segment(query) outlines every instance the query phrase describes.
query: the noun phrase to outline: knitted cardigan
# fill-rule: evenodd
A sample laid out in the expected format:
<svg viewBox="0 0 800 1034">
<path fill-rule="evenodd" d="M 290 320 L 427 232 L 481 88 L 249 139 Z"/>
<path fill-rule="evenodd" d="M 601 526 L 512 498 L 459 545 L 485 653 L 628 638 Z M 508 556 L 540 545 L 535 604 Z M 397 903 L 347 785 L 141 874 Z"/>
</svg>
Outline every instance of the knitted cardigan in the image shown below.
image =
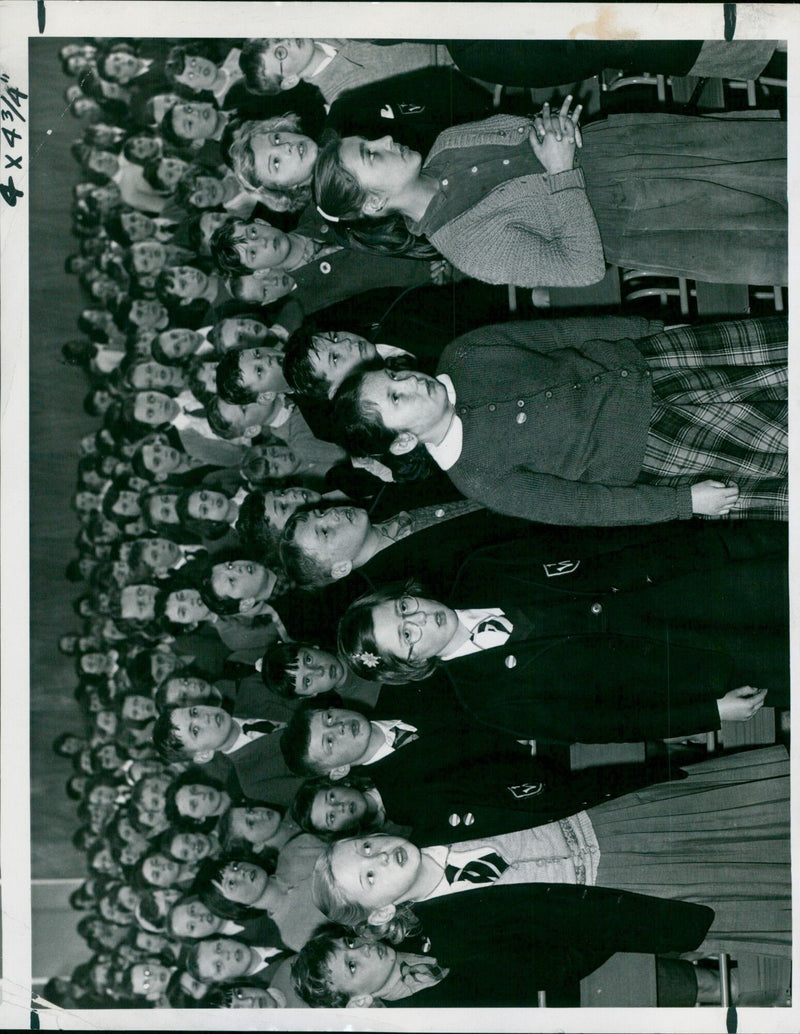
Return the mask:
<svg viewBox="0 0 800 1034">
<path fill-rule="evenodd" d="M 556 174 L 533 174 L 511 179 L 495 187 L 484 199 L 427 236 L 446 259 L 469 276 L 489 283 L 525 286 L 583 286 L 600 281 L 606 272 L 599 230 L 586 193 L 582 169 L 576 168 Z M 472 163 L 473 148 L 485 145 L 500 145 L 512 148 L 527 140 L 533 123 L 529 120 L 502 115 L 479 122 L 453 127 L 440 135 L 425 162 L 445 151 L 452 153 L 452 176 L 463 174 Z"/>
<path fill-rule="evenodd" d="M 634 339 L 662 329 L 644 318 L 608 318 L 520 322 L 480 328 L 453 341 L 443 352 L 437 372 L 451 377 L 456 393 L 456 413 L 462 421 L 463 443 L 460 457 L 447 473 L 462 494 L 502 513 L 544 523 L 584 526 L 642 524 L 692 517 L 690 487 L 670 487 L 636 483 L 644 455 L 652 406 L 648 363 L 635 347 Z"/>
</svg>

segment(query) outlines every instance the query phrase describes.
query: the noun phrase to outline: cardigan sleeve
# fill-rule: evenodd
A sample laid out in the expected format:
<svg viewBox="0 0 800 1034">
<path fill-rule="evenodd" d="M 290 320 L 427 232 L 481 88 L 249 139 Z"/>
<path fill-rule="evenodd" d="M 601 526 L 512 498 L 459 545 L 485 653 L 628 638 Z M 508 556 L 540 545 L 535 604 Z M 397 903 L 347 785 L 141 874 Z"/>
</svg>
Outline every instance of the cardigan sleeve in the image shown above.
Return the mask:
<svg viewBox="0 0 800 1034">
<path fill-rule="evenodd" d="M 504 473 L 498 482 L 482 482 L 483 491 L 478 496 L 470 490 L 474 487 L 468 484 L 463 488 L 468 497 L 481 499 L 489 509 L 514 516 L 549 524 L 588 526 L 646 524 L 679 519 L 689 519 L 692 515 L 690 486 L 661 486 L 642 484 L 618 486 L 572 481 L 518 466 Z"/>
<path fill-rule="evenodd" d="M 574 169 L 556 176 L 528 175 L 499 184 L 481 201 L 431 234 L 429 239 L 447 259 L 468 275 L 489 283 L 507 283 L 525 287 L 552 286 L 584 286 L 600 281 L 606 272 L 598 225 L 585 191 L 582 169 Z"/>
</svg>

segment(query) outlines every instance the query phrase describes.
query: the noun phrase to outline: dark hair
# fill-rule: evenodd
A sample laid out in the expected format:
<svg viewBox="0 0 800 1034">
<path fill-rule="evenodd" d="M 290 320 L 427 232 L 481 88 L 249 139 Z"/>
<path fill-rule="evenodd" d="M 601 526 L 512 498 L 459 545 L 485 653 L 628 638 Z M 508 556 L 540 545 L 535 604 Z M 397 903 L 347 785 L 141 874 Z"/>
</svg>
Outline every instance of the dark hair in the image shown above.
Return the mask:
<svg viewBox="0 0 800 1034">
<path fill-rule="evenodd" d="M 236 526 L 236 533 L 244 546 L 257 551 L 263 563 L 272 568 L 280 566 L 278 550 L 278 534 L 264 516 L 264 493 L 259 490 L 252 490 L 244 499 L 240 505 Z"/>
<path fill-rule="evenodd" d="M 171 705 L 163 709 L 156 719 L 152 732 L 153 744 L 161 759 L 167 763 L 171 763 L 184 760 L 192 755 L 192 751 L 181 742 L 172 723 L 172 715 L 179 705 Z"/>
<path fill-rule="evenodd" d="M 240 366 L 241 350 L 234 350 L 226 353 L 218 363 L 216 374 L 217 393 L 223 400 L 233 404 L 245 405 L 255 400 L 257 393 L 242 385 L 242 372 Z"/>
<path fill-rule="evenodd" d="M 130 137 L 123 142 L 122 152 L 126 159 L 131 163 L 142 166 L 144 162 L 133 154 L 133 147 L 132 140 L 141 137 L 148 137 L 155 140 L 161 140 L 160 136 L 154 132 L 150 132 L 140 127 L 136 132 L 132 133 Z M 162 145 L 162 154 L 163 152 L 163 143 Z"/>
<path fill-rule="evenodd" d="M 390 459 L 394 478 L 398 482 L 420 480 L 431 475 L 436 466 L 424 445 L 420 443 L 410 452 L 401 457 L 395 456 L 389 451 L 398 434 L 384 426 L 375 407 L 361 400 L 361 389 L 364 376 L 368 373 L 381 368 L 383 364 L 373 360 L 371 364 L 367 364 L 350 374 L 340 386 L 334 398 L 334 416 L 335 438 L 351 456 L 366 456 L 386 461 Z"/>
<path fill-rule="evenodd" d="M 69 739 L 76 739 L 81 744 L 87 745 L 86 738 L 79 733 L 68 731 L 64 731 L 53 740 L 52 747 L 55 753 L 63 757 L 74 757 L 82 748 L 80 745 L 76 751 L 66 751 L 65 745 Z"/>
<path fill-rule="evenodd" d="M 394 684 L 423 680 L 429 677 L 440 663 L 438 657 L 418 661 L 405 660 L 383 653 L 375 640 L 372 609 L 378 604 L 407 595 L 420 595 L 423 590 L 412 578 L 403 583 L 397 582 L 386 585 L 377 591 L 360 597 L 349 606 L 340 620 L 338 630 L 338 652 L 353 673 L 370 681 Z"/>
<path fill-rule="evenodd" d="M 278 861 L 279 850 L 274 847 L 267 847 L 257 854 L 254 851 L 251 843 L 243 838 L 234 835 L 232 831 L 232 816 L 235 808 L 250 807 L 267 807 L 278 813 L 283 818 L 287 810 L 285 806 L 270 802 L 254 801 L 249 799 L 241 804 L 232 804 L 230 808 L 220 816 L 216 829 L 216 833 L 225 853 L 229 855 L 235 854 L 240 857 L 247 857 L 263 865 L 268 872 L 274 872 Z"/>
<path fill-rule="evenodd" d="M 438 252 L 426 240 L 411 233 L 401 215 L 397 212 L 385 218 L 369 218 L 363 216 L 362 207 L 369 194 L 341 162 L 340 153 L 342 138 L 332 130 L 327 130 L 315 161 L 313 188 L 314 200 L 322 214 L 338 220 L 331 224 L 334 235 L 341 244 L 354 249 L 398 257 L 432 259 L 438 257 Z"/>
<path fill-rule="evenodd" d="M 278 641 L 267 648 L 263 656 L 261 674 L 264 686 L 272 693 L 285 699 L 299 699 L 295 691 L 295 672 L 292 668 L 296 668 L 298 655 L 300 651 L 310 644 L 299 642 L 290 642 Z"/>
<path fill-rule="evenodd" d="M 335 840 L 374 831 L 376 827 L 374 819 L 359 819 L 353 829 L 336 831 L 320 830 L 311 823 L 311 812 L 315 798 L 320 791 L 345 787 L 356 789 L 362 792 L 375 786 L 374 782 L 366 776 L 350 773 L 341 780 L 333 780 L 328 776 L 319 776 L 305 781 L 300 787 L 291 805 L 291 817 L 304 831 L 325 840 Z"/>
<path fill-rule="evenodd" d="M 169 187 L 162 182 L 160 178 L 160 165 L 165 156 L 156 154 L 148 158 L 142 167 L 142 173 L 143 177 L 148 184 L 155 191 L 163 196 L 172 195 L 175 188 Z M 163 131 L 164 126 L 162 123 L 161 136 L 165 135 Z M 164 123 L 168 117 L 165 115 Z M 171 113 L 172 108 L 168 109 Z"/>
<path fill-rule="evenodd" d="M 261 64 L 261 56 L 269 46 L 269 38 L 251 38 L 244 41 L 239 58 L 239 67 L 244 76 L 245 84 L 248 91 L 253 94 L 266 96 L 277 95 L 281 89 L 281 79 L 277 76 L 267 75 L 263 70 Z"/>
<path fill-rule="evenodd" d="M 189 513 L 189 502 L 192 495 L 207 490 L 202 486 L 190 486 L 181 490 L 176 503 L 176 512 L 183 527 L 197 535 L 201 538 L 214 540 L 222 537 L 230 530 L 231 526 L 227 521 L 192 517 Z M 222 489 L 212 489 L 219 492 L 230 499 L 229 494 Z"/>
<path fill-rule="evenodd" d="M 253 271 L 244 265 L 236 248 L 237 244 L 244 241 L 241 228 L 236 224 L 247 221 L 235 218 L 231 218 L 221 225 L 214 232 L 210 240 L 210 250 L 212 258 L 221 271 L 228 275 L 248 275 Z"/>
<path fill-rule="evenodd" d="M 205 774 L 202 770 L 202 766 L 193 765 L 176 777 L 167 789 L 166 794 L 165 814 L 168 821 L 173 825 L 199 832 L 208 833 L 214 828 L 220 816 L 210 816 L 199 820 L 182 814 L 178 810 L 176 799 L 178 793 L 183 787 L 198 784 L 213 788 L 220 791 L 226 790 L 220 781 Z M 163 714 L 171 714 L 179 704 L 167 709 Z M 181 759 L 185 760 L 188 755 L 184 754 Z"/>
<path fill-rule="evenodd" d="M 221 881 L 224 870 L 228 864 L 251 860 L 238 854 L 227 853 L 216 859 L 205 859 L 201 865 L 192 887 L 192 893 L 197 895 L 206 907 L 215 914 L 228 919 L 238 920 L 263 917 L 264 910 L 232 901 L 229 901 L 213 883 Z M 264 869 L 268 876 L 273 876 L 275 869 L 268 864 L 260 860 L 253 863 Z"/>
<path fill-rule="evenodd" d="M 198 163 L 192 163 L 184 172 L 178 182 L 175 192 L 175 201 L 185 208 L 197 208 L 202 211 L 199 207 L 193 204 L 190 199 L 196 189 L 198 178 L 209 178 L 219 180 L 224 179 L 224 175 L 211 168 Z"/>
<path fill-rule="evenodd" d="M 301 588 L 316 588 L 331 584 L 335 581 L 332 575 L 330 565 L 326 566 L 316 557 L 304 551 L 296 541 L 295 536 L 297 529 L 306 522 L 310 513 L 319 508 L 319 504 L 308 504 L 295 510 L 286 521 L 279 542 L 279 553 L 282 565 L 290 578 Z M 336 504 L 331 504 L 327 509 L 333 508 Z"/>
<path fill-rule="evenodd" d="M 320 928 L 313 938 L 307 941 L 291 963 L 291 976 L 294 989 L 299 996 L 313 1008 L 346 1008 L 351 996 L 348 992 L 335 988 L 331 982 L 330 964 L 343 938 L 352 937 L 352 930 L 341 925 L 330 923 Z"/>
<path fill-rule="evenodd" d="M 179 87 L 185 86 L 177 82 L 177 78 L 184 72 L 187 57 L 201 56 L 213 61 L 215 57 L 212 47 L 207 40 L 196 40 L 191 42 L 174 45 L 169 50 L 164 66 L 164 73 L 171 82 Z"/>
<path fill-rule="evenodd" d="M 328 400 L 328 382 L 314 371 L 309 357 L 314 347 L 313 338 L 323 333 L 313 320 L 306 320 L 290 337 L 286 345 L 283 366 L 284 376 L 292 390 L 305 397 Z"/>
<path fill-rule="evenodd" d="M 310 745 L 311 723 L 315 714 L 322 713 L 324 709 L 320 708 L 319 701 L 312 699 L 297 709 L 281 734 L 280 745 L 281 751 L 288 768 L 295 774 L 310 777 L 329 774 L 330 769 L 310 761 L 308 755 Z M 365 717 L 357 708 L 350 708 Z"/>
</svg>

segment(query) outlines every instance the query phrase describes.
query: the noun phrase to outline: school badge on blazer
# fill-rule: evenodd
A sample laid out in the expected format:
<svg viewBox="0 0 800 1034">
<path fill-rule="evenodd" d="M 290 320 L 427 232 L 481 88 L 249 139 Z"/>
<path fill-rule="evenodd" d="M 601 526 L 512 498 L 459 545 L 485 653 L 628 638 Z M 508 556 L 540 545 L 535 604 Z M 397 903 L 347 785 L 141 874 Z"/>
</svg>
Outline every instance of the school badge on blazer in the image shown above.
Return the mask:
<svg viewBox="0 0 800 1034">
<path fill-rule="evenodd" d="M 545 790 L 545 782 L 533 783 L 526 782 L 524 783 L 511 785 L 507 787 L 512 797 L 519 800 L 534 797 L 540 794 Z"/>
<path fill-rule="evenodd" d="M 554 577 L 566 574 L 573 573 L 580 565 L 580 561 L 564 561 L 542 564 L 547 577 Z"/>
</svg>

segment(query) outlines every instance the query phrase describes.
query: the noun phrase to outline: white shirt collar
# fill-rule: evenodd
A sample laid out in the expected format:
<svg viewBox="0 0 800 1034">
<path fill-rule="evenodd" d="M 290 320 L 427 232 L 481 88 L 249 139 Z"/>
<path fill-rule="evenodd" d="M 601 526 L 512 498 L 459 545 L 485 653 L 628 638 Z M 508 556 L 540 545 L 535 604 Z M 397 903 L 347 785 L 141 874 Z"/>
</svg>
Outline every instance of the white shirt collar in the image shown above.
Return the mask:
<svg viewBox="0 0 800 1034">
<path fill-rule="evenodd" d="M 463 426 L 459 417 L 454 415 L 450 426 L 442 441 L 437 445 L 426 443 L 425 447 L 438 466 L 444 470 L 450 469 L 459 459 L 463 445 Z M 448 375 L 440 374 L 435 378 L 443 384 L 447 392 L 451 405 L 455 406 L 456 400 L 456 394 L 452 381 Z"/>
<path fill-rule="evenodd" d="M 338 52 L 334 47 L 329 44 L 325 43 L 320 40 L 314 40 L 315 47 L 326 55 L 325 59 L 320 63 L 314 72 L 310 77 L 312 79 L 321 73 L 331 62 L 336 56 Z"/>
</svg>

